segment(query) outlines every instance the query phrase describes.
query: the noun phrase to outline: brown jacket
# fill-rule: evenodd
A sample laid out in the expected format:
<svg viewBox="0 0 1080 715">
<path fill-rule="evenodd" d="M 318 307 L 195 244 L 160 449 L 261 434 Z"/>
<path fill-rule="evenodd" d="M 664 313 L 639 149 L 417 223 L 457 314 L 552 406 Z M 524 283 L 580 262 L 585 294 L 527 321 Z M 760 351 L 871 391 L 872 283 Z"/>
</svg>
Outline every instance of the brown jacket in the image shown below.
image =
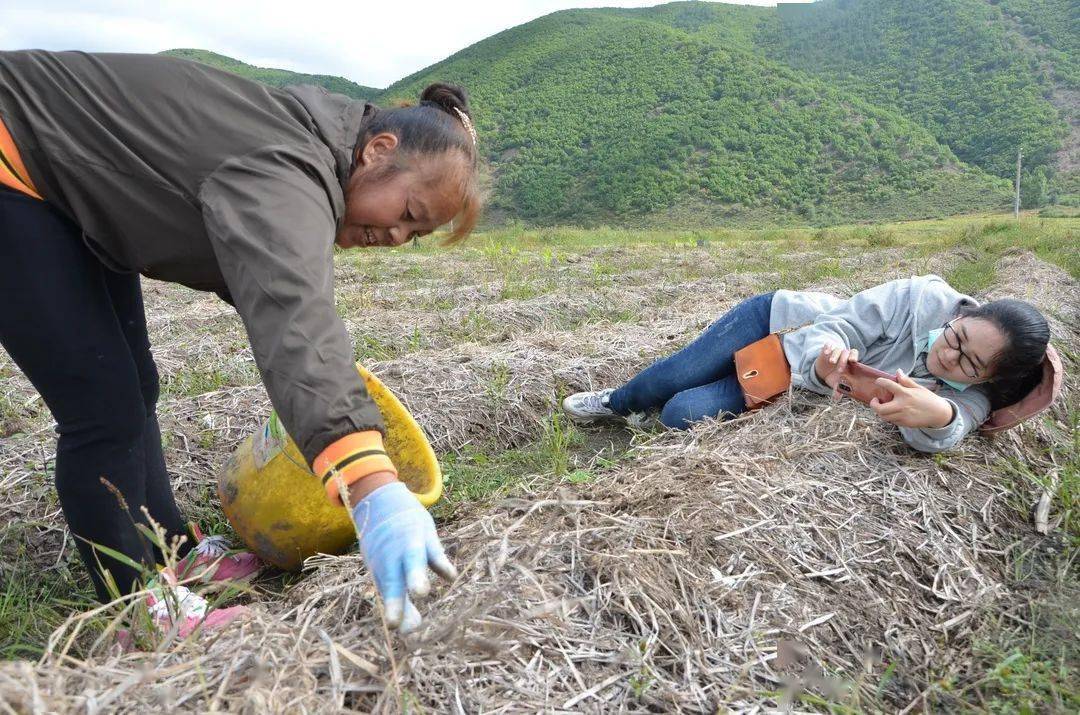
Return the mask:
<svg viewBox="0 0 1080 715">
<path fill-rule="evenodd" d="M 383 428 L 381 416 L 355 370 L 351 341 L 335 309 L 333 291 L 333 241 L 344 210 L 344 195 L 362 122 L 374 109 L 369 105 L 309 85 L 278 90 L 193 62 L 156 55 L 19 52 L 0 52 L 0 117 L 11 133 L 32 181 L 45 199 L 79 225 L 91 250 L 109 267 L 214 292 L 233 303 L 244 322 L 266 389 L 287 430 L 310 462 L 328 445 L 349 433 Z"/>
</svg>

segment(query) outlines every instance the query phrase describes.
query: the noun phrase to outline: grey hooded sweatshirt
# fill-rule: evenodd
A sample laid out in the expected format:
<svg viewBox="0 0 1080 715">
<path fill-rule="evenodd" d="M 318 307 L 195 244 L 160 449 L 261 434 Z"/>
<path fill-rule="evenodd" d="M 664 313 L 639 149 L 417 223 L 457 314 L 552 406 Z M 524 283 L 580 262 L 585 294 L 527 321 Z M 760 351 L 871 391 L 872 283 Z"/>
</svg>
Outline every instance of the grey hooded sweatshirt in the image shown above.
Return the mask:
<svg viewBox="0 0 1080 715">
<path fill-rule="evenodd" d="M 333 290 L 333 242 L 344 211 L 344 195 L 363 121 L 375 110 L 371 105 L 308 86 L 278 90 L 190 61 L 156 55 L 26 52 L 0 52 L 0 117 L 11 134 L 33 182 L 46 201 L 79 225 L 89 248 L 110 268 L 216 292 L 235 306 L 244 323 L 267 391 L 282 421 L 310 463 L 328 445 L 351 432 L 384 429 L 381 416 L 355 369 L 351 340 L 335 309 Z"/>
<path fill-rule="evenodd" d="M 902 369 L 917 382 L 931 389 L 954 405 L 954 419 L 949 425 L 935 429 L 899 428 L 904 440 L 915 449 L 926 452 L 939 452 L 952 448 L 987 419 L 990 412 L 989 397 L 978 385 L 959 391 L 944 385 L 930 374 L 926 366 L 927 334 L 956 316 L 961 307 L 978 305 L 973 299 L 956 291 L 936 274 L 892 281 L 858 293 L 846 300 L 820 292 L 780 290 L 774 295 L 770 317 L 770 330 L 774 332 L 804 326 L 782 336 L 785 354 L 791 366 L 793 385 L 827 395 L 833 391 L 818 379 L 814 365 L 823 346 L 828 343 L 858 349 L 861 362 L 886 372 Z"/>
</svg>

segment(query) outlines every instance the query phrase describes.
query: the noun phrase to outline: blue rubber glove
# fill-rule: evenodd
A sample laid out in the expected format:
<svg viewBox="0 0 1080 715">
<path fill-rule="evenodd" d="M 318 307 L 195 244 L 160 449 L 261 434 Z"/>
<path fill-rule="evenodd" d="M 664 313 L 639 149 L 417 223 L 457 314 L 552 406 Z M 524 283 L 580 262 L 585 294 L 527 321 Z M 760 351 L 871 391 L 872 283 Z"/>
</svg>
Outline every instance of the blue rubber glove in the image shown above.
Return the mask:
<svg viewBox="0 0 1080 715">
<path fill-rule="evenodd" d="M 358 502 L 352 511 L 364 559 L 375 580 L 376 586 L 383 600 L 387 624 L 405 634 L 415 630 L 421 622 L 421 616 L 408 597 L 425 597 L 431 589 L 427 571 L 429 567 L 438 575 L 448 580 L 456 579 L 458 573 L 447 557 L 438 537 L 432 517 L 402 482 L 395 481 L 378 488 Z"/>
</svg>

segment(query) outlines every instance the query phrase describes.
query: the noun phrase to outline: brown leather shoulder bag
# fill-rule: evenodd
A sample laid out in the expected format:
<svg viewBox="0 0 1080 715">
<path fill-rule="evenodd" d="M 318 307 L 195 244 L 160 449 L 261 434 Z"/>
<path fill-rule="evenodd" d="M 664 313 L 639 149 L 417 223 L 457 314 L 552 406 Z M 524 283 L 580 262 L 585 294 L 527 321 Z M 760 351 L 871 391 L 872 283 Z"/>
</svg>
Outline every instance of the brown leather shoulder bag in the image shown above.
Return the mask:
<svg viewBox="0 0 1080 715">
<path fill-rule="evenodd" d="M 737 378 L 743 391 L 746 407 L 751 410 L 756 410 L 770 403 L 777 397 L 787 391 L 791 383 L 791 370 L 785 355 L 780 334 L 774 333 L 739 350 L 734 355 Z"/>
</svg>

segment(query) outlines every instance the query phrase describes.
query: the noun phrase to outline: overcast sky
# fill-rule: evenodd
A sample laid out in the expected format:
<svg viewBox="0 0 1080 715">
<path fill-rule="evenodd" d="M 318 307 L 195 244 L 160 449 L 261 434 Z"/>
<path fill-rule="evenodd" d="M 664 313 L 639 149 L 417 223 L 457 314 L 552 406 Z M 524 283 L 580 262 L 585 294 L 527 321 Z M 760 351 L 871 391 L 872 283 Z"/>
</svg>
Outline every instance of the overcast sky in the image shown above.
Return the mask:
<svg viewBox="0 0 1080 715">
<path fill-rule="evenodd" d="M 605 6 L 637 7 L 658 5 L 659 1 L 523 0 L 498 0 L 480 3 L 440 0 L 368 0 L 308 2 L 265 0 L 0 0 L 0 48 L 134 52 L 152 52 L 181 47 L 208 49 L 254 64 L 303 72 L 340 75 L 364 85 L 382 87 L 497 32 L 560 9 Z M 775 0 L 746 0 L 740 4 L 775 5 Z"/>
</svg>

